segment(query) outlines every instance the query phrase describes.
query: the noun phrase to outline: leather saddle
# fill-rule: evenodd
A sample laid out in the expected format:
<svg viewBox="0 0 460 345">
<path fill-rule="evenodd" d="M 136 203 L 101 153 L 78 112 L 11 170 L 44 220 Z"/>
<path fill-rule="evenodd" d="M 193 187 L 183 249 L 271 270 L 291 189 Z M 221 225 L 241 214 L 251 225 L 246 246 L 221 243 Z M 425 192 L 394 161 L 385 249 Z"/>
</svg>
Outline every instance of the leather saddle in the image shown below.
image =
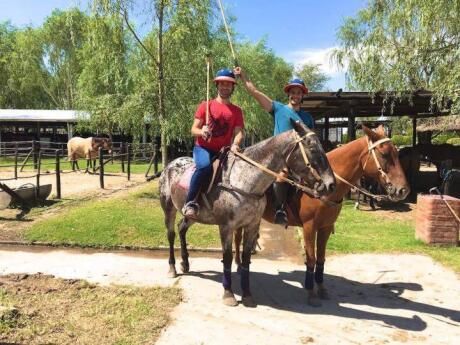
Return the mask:
<svg viewBox="0 0 460 345">
<path fill-rule="evenodd" d="M 208 194 L 213 187 L 222 181 L 222 173 L 223 169 L 227 162 L 229 152 L 231 147 L 223 147 L 219 152 L 217 156 L 213 159 L 212 164 L 212 171 L 208 178 L 206 179 L 201 187 L 201 193 Z M 194 163 L 184 173 L 181 178 L 179 182 L 179 186 L 184 189 L 189 190 L 191 178 L 196 168 Z"/>
</svg>

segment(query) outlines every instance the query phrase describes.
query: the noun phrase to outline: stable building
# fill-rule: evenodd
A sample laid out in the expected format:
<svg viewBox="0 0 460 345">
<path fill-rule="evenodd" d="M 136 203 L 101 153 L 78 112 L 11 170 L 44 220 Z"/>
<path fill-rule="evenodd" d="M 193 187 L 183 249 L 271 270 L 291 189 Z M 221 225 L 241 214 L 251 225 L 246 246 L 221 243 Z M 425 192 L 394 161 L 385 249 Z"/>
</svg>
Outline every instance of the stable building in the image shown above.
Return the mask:
<svg viewBox="0 0 460 345">
<path fill-rule="evenodd" d="M 7 109 L 0 109 L 0 142 L 23 141 L 29 141 L 34 140 L 56 142 L 65 142 L 73 136 L 77 122 L 82 119 L 88 118 L 88 114 L 84 112 L 72 110 L 51 110 Z"/>
<path fill-rule="evenodd" d="M 304 97 L 300 108 L 311 113 L 318 128 L 322 130 L 322 138 L 330 138 L 330 132 L 332 128 L 346 128 L 348 142 L 356 139 L 356 122 L 359 118 L 361 123 L 373 122 L 378 123 L 390 122 L 393 117 L 407 116 L 412 119 L 412 143 L 414 147 L 417 139 L 417 119 L 428 118 L 450 115 L 449 104 L 445 108 L 439 108 L 432 101 L 432 92 L 424 90 L 413 92 L 401 93 L 391 92 L 372 93 L 364 92 L 342 92 L 341 89 L 336 92 L 310 92 Z M 380 117 L 381 121 L 375 119 Z"/>
</svg>

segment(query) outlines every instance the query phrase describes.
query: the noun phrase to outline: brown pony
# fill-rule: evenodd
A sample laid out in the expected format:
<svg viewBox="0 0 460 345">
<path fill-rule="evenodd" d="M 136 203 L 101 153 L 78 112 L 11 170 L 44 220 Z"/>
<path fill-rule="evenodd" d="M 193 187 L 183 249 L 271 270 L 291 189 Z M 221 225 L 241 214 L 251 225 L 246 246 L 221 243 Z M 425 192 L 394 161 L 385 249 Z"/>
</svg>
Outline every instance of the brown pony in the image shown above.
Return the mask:
<svg viewBox="0 0 460 345">
<path fill-rule="evenodd" d="M 92 137 L 84 138 L 78 137 L 74 137 L 69 140 L 67 144 L 68 154 L 68 159 L 71 164 L 73 171 L 75 168 L 75 164 L 78 170 L 79 169 L 78 162 L 78 158 L 87 158 L 87 164 L 86 171 L 88 171 L 89 166 L 92 166 L 94 171 L 95 165 L 95 161 L 98 156 L 98 151 L 101 147 L 106 150 L 109 150 L 109 154 L 111 152 L 112 146 L 111 140 L 108 138 L 102 138 Z"/>
<path fill-rule="evenodd" d="M 306 270 L 305 287 L 308 292 L 308 304 L 315 306 L 321 306 L 319 298 L 328 299 L 327 291 L 323 284 L 324 266 L 326 251 L 326 244 L 341 210 L 343 197 L 351 190 L 351 186 L 346 183 L 356 185 L 362 176 L 375 179 L 385 190 L 389 199 L 393 201 L 397 201 L 405 199 L 410 190 L 399 161 L 397 149 L 391 141 L 385 136 L 383 126 L 379 127 L 375 132 L 364 126 L 362 128 L 366 135 L 328 153 L 327 157 L 336 176 L 337 187 L 335 192 L 321 200 L 312 198 L 303 193 L 298 192 L 289 200 L 288 211 L 289 226 L 302 226 L 304 245 L 306 256 Z M 263 218 L 272 223 L 274 222 L 274 211 L 270 194 L 267 198 L 267 205 Z M 235 234 L 235 261 L 238 265 L 240 261 L 239 247 L 243 229 L 239 228 Z M 317 294 L 314 290 L 314 281 L 316 281 L 318 289 Z"/>
</svg>

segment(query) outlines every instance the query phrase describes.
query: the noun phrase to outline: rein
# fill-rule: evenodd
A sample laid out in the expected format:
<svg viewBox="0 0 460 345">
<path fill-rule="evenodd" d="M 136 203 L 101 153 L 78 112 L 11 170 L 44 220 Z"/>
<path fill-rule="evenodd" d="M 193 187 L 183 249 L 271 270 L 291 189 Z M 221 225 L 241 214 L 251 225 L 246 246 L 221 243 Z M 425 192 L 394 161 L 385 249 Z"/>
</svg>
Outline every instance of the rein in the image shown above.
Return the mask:
<svg viewBox="0 0 460 345">
<path fill-rule="evenodd" d="M 365 169 L 370 156 L 372 156 L 379 172 L 382 176 L 387 184 L 391 185 L 391 181 L 387 175 L 382 168 L 380 163 L 377 158 L 375 152 L 376 147 L 381 144 L 392 140 L 389 138 L 384 138 L 377 141 L 373 143 L 371 143 L 368 136 L 366 134 L 366 139 L 368 146 L 368 152 L 367 150 L 368 155 L 363 167 L 363 172 Z M 362 193 L 379 201 L 388 199 L 388 195 L 377 195 L 372 193 L 351 183 L 334 172 L 335 177 L 347 185 L 353 189 L 351 190 L 356 190 Z"/>
<path fill-rule="evenodd" d="M 247 156 L 242 153 L 238 152 L 234 152 L 235 155 L 266 173 L 276 178 L 278 178 L 304 192 L 311 196 L 316 198 L 314 190 L 306 186 L 295 181 L 280 174 L 269 169 L 263 165 L 253 160 Z M 299 144 L 303 140 L 309 136 L 317 135 L 313 132 L 310 132 L 300 138 L 295 131 L 296 136 L 295 141 L 293 148 L 289 153 L 286 160 L 287 160 L 294 149 L 298 143 L 301 149 L 304 160 L 307 166 L 312 172 L 315 177 L 319 176 L 316 171 L 311 165 L 308 159 L 304 150 L 303 145 Z M 231 188 L 236 190 L 233 186 L 225 186 L 226 190 L 227 189 Z"/>
</svg>

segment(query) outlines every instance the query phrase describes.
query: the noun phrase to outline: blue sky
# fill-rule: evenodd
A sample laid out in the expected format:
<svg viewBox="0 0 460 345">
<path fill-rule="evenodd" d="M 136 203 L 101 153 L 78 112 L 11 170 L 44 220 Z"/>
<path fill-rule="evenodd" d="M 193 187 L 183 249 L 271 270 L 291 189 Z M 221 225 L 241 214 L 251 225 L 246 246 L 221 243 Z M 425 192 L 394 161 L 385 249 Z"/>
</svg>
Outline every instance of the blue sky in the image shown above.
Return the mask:
<svg viewBox="0 0 460 345">
<path fill-rule="evenodd" d="M 227 11 L 236 17 L 235 27 L 241 37 L 256 42 L 264 37 L 267 41 L 267 46 L 275 51 L 275 53 L 291 63 L 298 64 L 305 62 L 310 62 L 320 64 L 323 71 L 332 78 L 326 87 L 334 90 L 345 86 L 344 71 L 340 71 L 329 63 L 328 55 L 333 48 L 337 46 L 336 33 L 346 16 L 354 16 L 358 10 L 366 6 L 367 0 L 330 0 L 326 1 L 316 0 L 222 0 Z M 13 25 L 22 26 L 30 24 L 38 27 L 54 8 L 64 9 L 73 6 L 85 8 L 87 0 L 0 0 L 0 21 L 10 20 Z"/>
</svg>

